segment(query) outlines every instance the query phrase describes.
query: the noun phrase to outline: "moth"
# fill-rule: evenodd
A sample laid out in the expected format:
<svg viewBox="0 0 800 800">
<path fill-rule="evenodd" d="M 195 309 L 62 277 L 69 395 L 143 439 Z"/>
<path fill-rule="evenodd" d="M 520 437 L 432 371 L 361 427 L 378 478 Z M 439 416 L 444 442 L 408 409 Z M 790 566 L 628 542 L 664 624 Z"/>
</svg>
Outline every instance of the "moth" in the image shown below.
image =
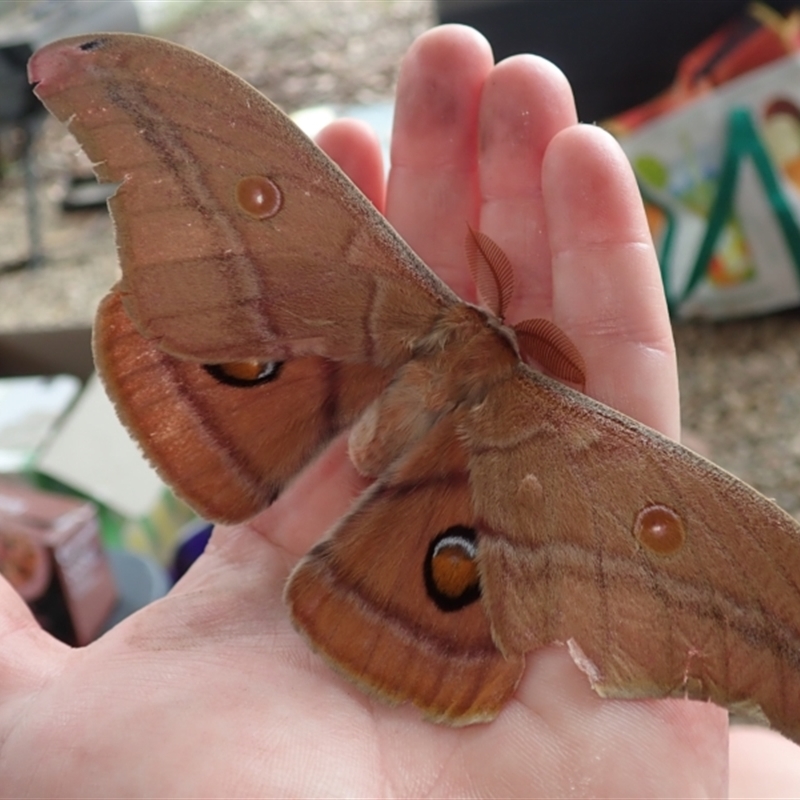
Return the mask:
<svg viewBox="0 0 800 800">
<path fill-rule="evenodd" d="M 631 698 L 677 696 L 707 699 L 755 716 L 800 742 L 800 526 L 775 504 L 696 454 L 526 364 L 529 353 L 558 378 L 580 385 L 584 369 L 578 352 L 551 322 L 529 321 L 510 328 L 502 318 L 514 281 L 503 251 L 479 232 L 469 233 L 469 260 L 484 307 L 464 303 L 428 269 L 341 172 L 268 99 L 217 64 L 178 46 L 142 36 L 101 34 L 63 40 L 40 49 L 28 66 L 38 97 L 80 140 L 100 179 L 122 183 L 111 203 L 123 276 L 98 309 L 94 338 L 96 365 L 123 422 L 168 483 L 200 513 L 213 521 L 243 521 L 265 508 L 334 435 L 349 428 L 350 456 L 359 470 L 375 480 L 326 538 L 304 557 L 288 580 L 284 595 L 294 624 L 326 659 L 361 686 L 392 702 L 413 702 L 431 719 L 458 725 L 491 720 L 515 691 L 527 653 L 552 642 L 565 642 L 601 696 Z"/>
</svg>

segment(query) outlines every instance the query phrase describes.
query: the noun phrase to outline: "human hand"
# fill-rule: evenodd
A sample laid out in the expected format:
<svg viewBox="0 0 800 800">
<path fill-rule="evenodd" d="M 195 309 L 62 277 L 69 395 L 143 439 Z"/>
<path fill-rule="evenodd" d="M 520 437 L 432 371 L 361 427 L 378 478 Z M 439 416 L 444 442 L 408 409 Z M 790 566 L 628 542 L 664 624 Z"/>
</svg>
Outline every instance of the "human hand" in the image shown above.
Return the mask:
<svg viewBox="0 0 800 800">
<path fill-rule="evenodd" d="M 280 594 L 293 563 L 344 513 L 364 484 L 347 461 L 345 439 L 339 439 L 271 508 L 247 525 L 217 529 L 205 554 L 166 598 L 143 609 L 87 648 L 70 649 L 41 632 L 11 587 L 0 581 L 0 796 L 321 796 L 723 796 L 727 790 L 727 725 L 725 712 L 710 705 L 675 700 L 633 702 L 600 700 L 562 647 L 529 654 L 526 674 L 513 700 L 494 723 L 456 730 L 424 722 L 414 708 L 390 708 L 357 691 L 322 662 L 291 627 Z M 442 27 L 420 37 L 405 59 L 398 92 L 391 175 L 385 188 L 376 141 L 358 124 L 339 122 L 321 135 L 321 144 L 353 177 L 425 261 L 467 299 L 474 299 L 462 248 L 466 221 L 494 238 L 516 266 L 517 293 L 508 320 L 547 316 L 567 332 L 587 361 L 587 393 L 676 438 L 679 432 L 677 382 L 673 346 L 656 261 L 637 189 L 627 162 L 612 139 L 597 128 L 577 126 L 569 86 L 556 68 L 534 57 L 516 57 L 494 67 L 487 43 L 469 28 Z"/>
</svg>

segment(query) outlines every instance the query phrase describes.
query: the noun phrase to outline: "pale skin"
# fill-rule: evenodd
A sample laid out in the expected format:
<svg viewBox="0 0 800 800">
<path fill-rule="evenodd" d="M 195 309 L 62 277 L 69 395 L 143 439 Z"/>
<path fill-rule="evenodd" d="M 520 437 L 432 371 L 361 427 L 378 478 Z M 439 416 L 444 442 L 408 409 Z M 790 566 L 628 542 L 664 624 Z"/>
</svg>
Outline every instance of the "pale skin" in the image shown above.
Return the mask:
<svg viewBox="0 0 800 800">
<path fill-rule="evenodd" d="M 729 729 L 725 712 L 711 705 L 678 700 L 629 702 L 600 700 L 561 646 L 532 654 L 517 694 L 494 723 L 458 730 L 427 724 L 413 708 L 391 708 L 363 695 L 321 662 L 292 628 L 280 596 L 290 568 L 345 510 L 364 484 L 349 462 L 341 438 L 269 509 L 249 524 L 216 530 L 208 550 L 168 597 L 128 619 L 99 641 L 83 649 L 70 649 L 43 633 L 9 585 L 0 580 L 0 796 L 271 796 L 468 797 L 510 796 L 720 797 L 792 795 L 800 784 L 800 750 L 767 730 Z M 495 66 L 487 43 L 472 29 L 445 26 L 420 36 L 405 58 L 398 90 L 391 173 L 385 186 L 376 139 L 359 124 L 341 122 L 323 132 L 319 142 L 378 206 L 424 260 L 464 297 L 474 299 L 462 247 L 467 221 L 496 240 L 515 264 L 517 292 L 508 321 L 546 316 L 567 332 L 587 361 L 587 393 L 674 438 L 679 436 L 678 391 L 674 349 L 655 257 L 634 178 L 616 143 L 598 128 L 577 125 L 569 85 L 556 67 L 533 56 L 515 57 Z"/>
</svg>

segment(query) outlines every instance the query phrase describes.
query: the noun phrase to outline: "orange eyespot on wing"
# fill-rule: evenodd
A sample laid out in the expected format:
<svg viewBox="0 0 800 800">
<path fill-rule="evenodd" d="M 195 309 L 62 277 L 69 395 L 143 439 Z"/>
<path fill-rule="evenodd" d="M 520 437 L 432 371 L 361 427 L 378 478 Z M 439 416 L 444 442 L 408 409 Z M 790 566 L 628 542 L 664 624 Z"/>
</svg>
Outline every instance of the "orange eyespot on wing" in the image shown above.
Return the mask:
<svg viewBox="0 0 800 800">
<path fill-rule="evenodd" d="M 477 561 L 476 532 L 466 525 L 456 525 L 450 527 L 432 539 L 425 559 L 424 572 L 425 583 L 428 595 L 442 611 L 453 611 L 458 610 L 480 599 L 480 579 Z"/>
<path fill-rule="evenodd" d="M 233 362 L 226 364 L 204 365 L 204 369 L 213 377 L 221 383 L 229 385 L 246 387 L 277 380 L 284 362 L 278 361 L 244 361 L 242 362 Z"/>
</svg>

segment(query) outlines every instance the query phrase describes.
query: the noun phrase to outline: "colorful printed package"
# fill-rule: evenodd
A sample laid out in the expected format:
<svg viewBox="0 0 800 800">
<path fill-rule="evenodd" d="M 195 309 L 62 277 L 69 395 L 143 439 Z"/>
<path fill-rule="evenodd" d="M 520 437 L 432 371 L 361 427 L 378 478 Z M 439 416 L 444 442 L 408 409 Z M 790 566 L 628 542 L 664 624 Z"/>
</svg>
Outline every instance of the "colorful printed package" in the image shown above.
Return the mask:
<svg viewBox="0 0 800 800">
<path fill-rule="evenodd" d="M 649 103 L 609 121 L 608 127 L 616 134 L 633 165 L 642 191 L 672 313 L 681 317 L 727 318 L 775 311 L 800 304 L 800 53 L 800 14 L 783 19 L 760 7 L 750 19 L 731 25 L 687 56 L 672 88 Z"/>
</svg>

